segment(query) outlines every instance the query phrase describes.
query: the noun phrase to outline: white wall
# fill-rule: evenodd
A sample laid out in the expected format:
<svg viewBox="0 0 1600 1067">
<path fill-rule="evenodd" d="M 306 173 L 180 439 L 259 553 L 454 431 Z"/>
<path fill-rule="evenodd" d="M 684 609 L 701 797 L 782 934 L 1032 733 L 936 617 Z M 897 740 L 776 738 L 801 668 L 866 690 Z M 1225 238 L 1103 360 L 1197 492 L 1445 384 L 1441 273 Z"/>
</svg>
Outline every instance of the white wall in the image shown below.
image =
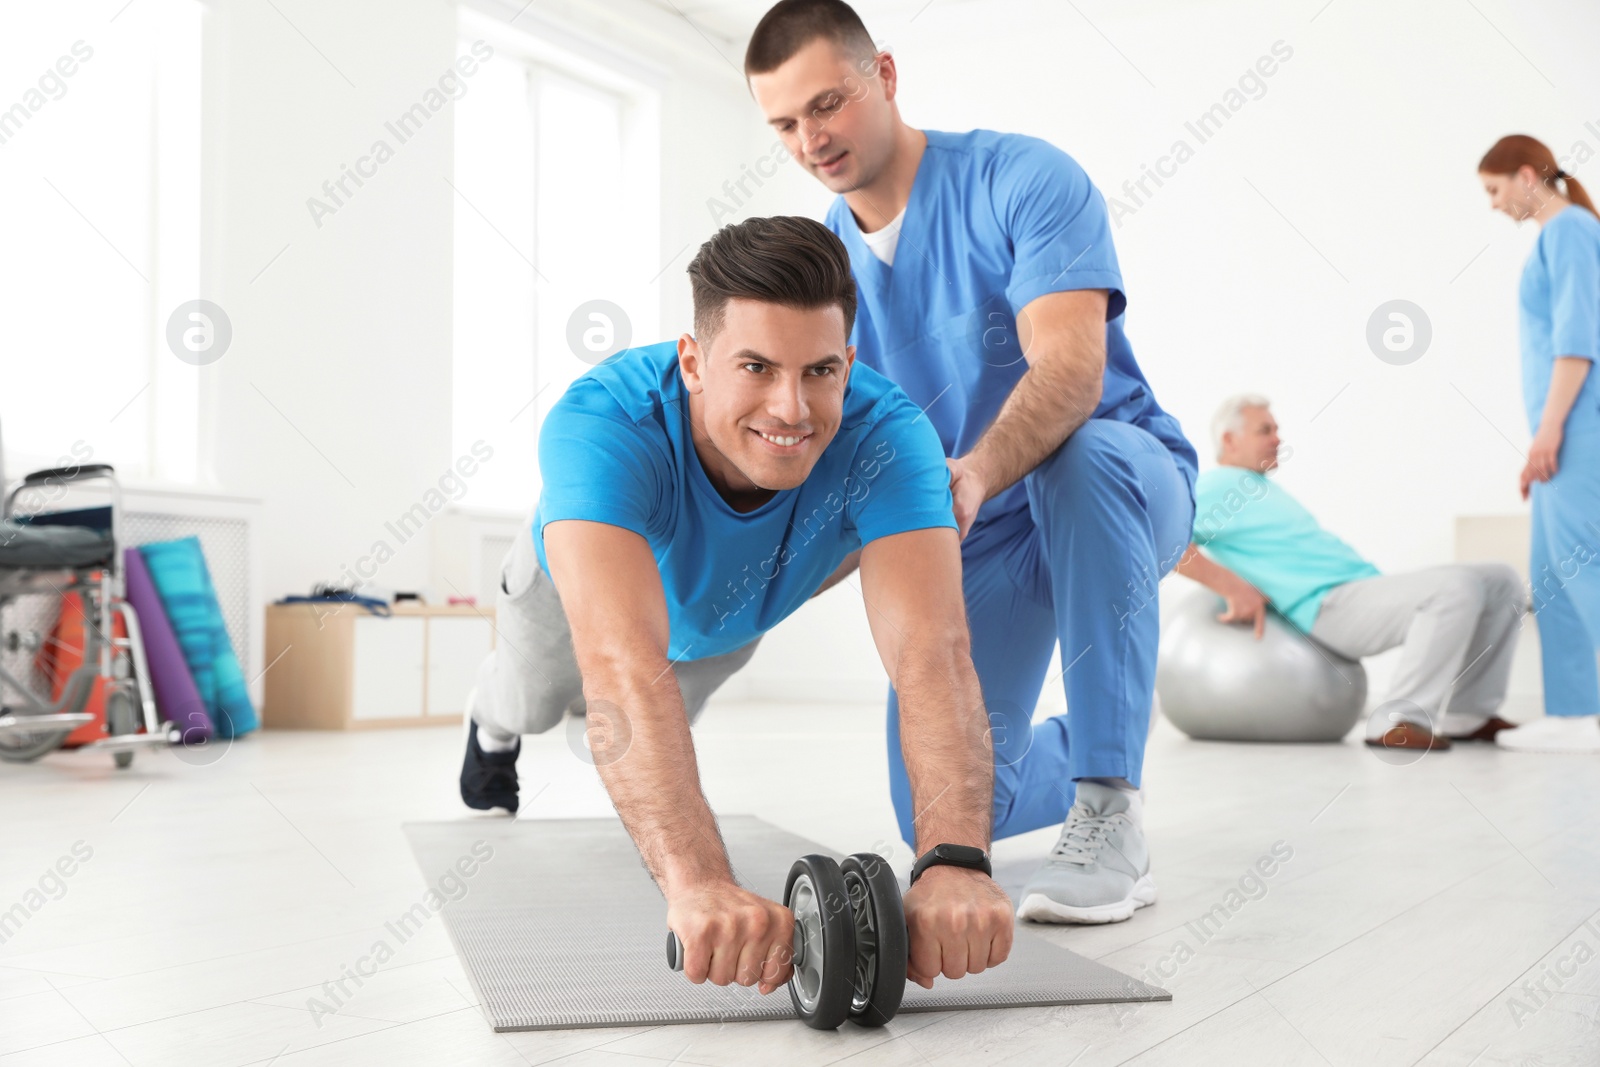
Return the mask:
<svg viewBox="0 0 1600 1067">
<path fill-rule="evenodd" d="M 428 586 L 430 529 L 404 543 L 384 526 L 419 501 L 451 463 L 450 386 L 452 231 L 452 114 L 447 104 L 333 215 L 314 222 L 306 202 L 381 137 L 396 145 L 383 126 L 417 101 L 456 58 L 456 6 L 432 0 L 361 0 L 332 6 L 290 1 L 273 5 L 226 1 L 216 4 L 207 30 L 206 119 L 212 165 L 206 185 L 207 291 L 232 317 L 235 342 L 208 382 L 206 434 L 215 454 L 215 479 L 224 489 L 264 498 L 263 579 L 268 596 L 306 591 L 315 580 L 334 579 L 382 540 L 397 552 L 372 580 L 386 588 L 413 589 Z M 640 342 L 674 335 L 688 319 L 689 295 L 682 268 L 714 227 L 701 202 L 752 155 L 758 129 L 745 136 L 741 80 L 689 25 L 643 0 L 609 0 L 604 4 L 541 3 L 515 23 L 557 35 L 577 34 L 590 48 L 635 57 L 664 70 L 660 249 L 663 323 L 635 323 Z M 525 5 L 483 6 L 509 22 Z"/>
<path fill-rule="evenodd" d="M 1200 443 L 1214 403 L 1243 387 L 1271 394 L 1294 454 L 1280 478 L 1330 526 L 1386 569 L 1448 560 L 1453 516 L 1520 512 L 1514 480 L 1527 438 L 1518 392 L 1514 305 L 1516 276 L 1534 234 L 1487 212 L 1473 166 L 1497 135 L 1524 129 L 1569 152 L 1576 141 L 1600 150 L 1600 77 L 1589 56 L 1600 29 L 1594 5 L 1315 0 L 1289 5 L 1261 2 L 938 0 L 921 7 L 861 0 L 870 29 L 899 56 L 904 117 L 917 126 L 958 130 L 978 125 L 1044 136 L 1073 154 L 1110 196 L 1152 164 L 1278 40 L 1295 50 L 1265 87 L 1115 231 L 1130 298 L 1129 333 L 1160 398 Z M 218 488 L 264 500 L 263 587 L 269 598 L 333 578 L 388 534 L 383 524 L 417 503 L 449 464 L 452 233 L 451 114 L 448 106 L 319 229 L 305 205 L 437 79 L 455 57 L 456 7 L 441 0 L 352 0 L 336 5 L 214 0 L 206 21 L 203 293 L 232 316 L 234 347 L 204 374 L 202 438 Z M 636 337 L 672 337 L 689 323 L 684 265 L 717 224 L 753 213 L 823 214 L 829 194 L 789 162 L 722 219 L 709 202 L 774 146 L 737 73 L 744 44 L 701 31 L 649 0 L 543 0 L 521 19 L 644 61 L 664 71 L 661 204 L 662 322 L 636 325 Z M 732 691 L 813 698 L 878 696 L 884 688 L 857 594 L 843 586 L 782 625 Z M 1374 306 L 1395 296 L 1417 301 L 1433 319 L 1433 348 L 1414 366 L 1387 366 L 1367 350 L 1363 328 Z M 428 585 L 427 533 L 405 545 L 375 580 L 393 589 Z M 1600 188 L 1600 169 L 1582 157 L 1571 168 Z"/>
<path fill-rule="evenodd" d="M 917 127 L 953 130 L 982 127 L 1040 135 L 1074 155 L 1104 192 L 1134 207 L 1114 232 L 1130 302 L 1126 328 L 1160 401 L 1179 418 L 1208 466 L 1207 426 L 1215 405 L 1231 391 L 1269 394 L 1293 455 L 1277 477 L 1328 526 L 1387 571 L 1451 561 L 1455 516 L 1523 512 L 1516 481 L 1529 436 L 1521 402 L 1515 315 L 1517 278 L 1536 231 L 1489 212 L 1475 170 L 1478 158 L 1503 133 L 1531 132 L 1565 156 L 1581 140 L 1588 148 L 1566 167 L 1600 190 L 1600 89 L 1592 48 L 1600 39 L 1600 7 L 1592 4 L 1357 0 L 1157 2 L 986 0 L 981 4 L 937 1 L 918 14 L 860 3 L 869 31 L 898 57 L 903 117 Z M 879 679 L 858 594 L 843 589 L 813 603 L 770 635 L 744 679 L 752 694 L 857 695 Z M 1376 359 L 1364 340 L 1367 318 L 1380 303 L 1396 297 L 1419 303 L 1434 325 L 1431 348 L 1411 366 L 1393 366 Z M 1203 145 L 1183 127 L 1213 105 L 1280 39 L 1294 51 L 1264 85 Z M 818 184 L 792 169 L 752 207 L 761 212 L 819 211 Z M 1183 137 L 1195 153 L 1140 205 L 1119 191 Z M 1380 689 L 1389 665 L 1372 664 L 1374 689 Z"/>
</svg>

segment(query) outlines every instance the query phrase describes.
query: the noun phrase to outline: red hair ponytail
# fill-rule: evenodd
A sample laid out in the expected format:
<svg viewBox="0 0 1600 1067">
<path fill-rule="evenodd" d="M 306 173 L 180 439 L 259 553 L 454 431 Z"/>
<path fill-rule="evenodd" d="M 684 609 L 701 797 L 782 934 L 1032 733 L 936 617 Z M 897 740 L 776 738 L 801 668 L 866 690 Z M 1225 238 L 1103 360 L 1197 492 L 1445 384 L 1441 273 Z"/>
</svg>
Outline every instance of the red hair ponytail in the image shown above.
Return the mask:
<svg viewBox="0 0 1600 1067">
<path fill-rule="evenodd" d="M 1564 188 L 1560 190 L 1570 202 L 1584 208 L 1592 214 L 1597 214 L 1594 203 L 1578 180 L 1560 169 L 1551 150 L 1542 142 L 1530 136 L 1516 134 L 1503 137 L 1483 156 L 1478 168 L 1480 172 L 1512 176 L 1524 166 L 1531 167 L 1544 184 L 1555 192 L 1557 180 L 1564 182 Z"/>
</svg>

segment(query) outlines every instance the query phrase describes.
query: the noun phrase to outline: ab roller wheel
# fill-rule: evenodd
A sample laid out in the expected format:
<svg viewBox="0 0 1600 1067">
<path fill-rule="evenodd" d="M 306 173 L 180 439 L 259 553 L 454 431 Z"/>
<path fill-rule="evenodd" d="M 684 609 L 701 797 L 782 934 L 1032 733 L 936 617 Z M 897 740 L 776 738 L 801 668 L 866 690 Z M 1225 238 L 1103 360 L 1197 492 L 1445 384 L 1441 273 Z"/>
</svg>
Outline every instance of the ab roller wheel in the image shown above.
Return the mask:
<svg viewBox="0 0 1600 1067">
<path fill-rule="evenodd" d="M 898 882 L 886 862 L 874 853 L 849 855 L 842 864 L 822 855 L 808 855 L 795 862 L 786 881 L 783 903 L 794 915 L 793 974 L 787 986 L 796 1012 L 809 1027 L 834 1030 L 848 1018 L 863 1026 L 882 1026 L 895 1016 L 903 997 L 908 961 L 908 938 Z M 667 961 L 675 971 L 683 968 L 683 949 L 675 934 L 668 932 Z"/>
<path fill-rule="evenodd" d="M 794 913 L 797 950 L 789 989 L 795 1009 L 802 1020 L 815 1029 L 835 1029 L 844 1022 L 851 1008 L 856 945 L 848 891 L 840 866 L 827 856 L 809 855 L 794 862 L 786 883 L 783 903 Z"/>
<path fill-rule="evenodd" d="M 886 862 L 873 852 L 849 855 L 840 866 L 850 902 L 855 940 L 855 968 L 849 1018 L 864 1026 L 882 1026 L 892 1019 L 899 1009 L 905 988 L 908 965 L 908 937 L 898 882 Z"/>
</svg>

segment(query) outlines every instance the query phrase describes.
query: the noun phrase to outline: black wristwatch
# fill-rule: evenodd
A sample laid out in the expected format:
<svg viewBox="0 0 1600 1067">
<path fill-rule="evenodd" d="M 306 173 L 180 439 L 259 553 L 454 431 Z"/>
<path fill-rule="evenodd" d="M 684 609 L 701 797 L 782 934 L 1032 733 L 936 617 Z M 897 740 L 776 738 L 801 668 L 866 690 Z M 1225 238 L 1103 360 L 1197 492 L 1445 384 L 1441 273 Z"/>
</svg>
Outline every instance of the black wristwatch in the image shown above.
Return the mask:
<svg viewBox="0 0 1600 1067">
<path fill-rule="evenodd" d="M 936 866 L 952 866 L 978 870 L 987 875 L 992 875 L 992 868 L 989 856 L 985 851 L 977 847 L 946 843 L 937 845 L 918 858 L 911 872 L 910 884 L 914 885 L 919 877 L 926 869 Z"/>
</svg>

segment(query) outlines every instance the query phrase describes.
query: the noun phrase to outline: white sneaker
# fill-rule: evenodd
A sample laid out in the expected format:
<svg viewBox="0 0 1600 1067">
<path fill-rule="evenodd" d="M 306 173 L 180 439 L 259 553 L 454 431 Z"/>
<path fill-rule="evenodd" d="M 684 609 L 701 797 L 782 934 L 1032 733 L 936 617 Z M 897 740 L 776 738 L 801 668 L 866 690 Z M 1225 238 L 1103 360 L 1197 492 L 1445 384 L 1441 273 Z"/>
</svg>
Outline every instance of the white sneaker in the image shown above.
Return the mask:
<svg viewBox="0 0 1600 1067">
<path fill-rule="evenodd" d="M 1547 716 L 1521 726 L 1498 733 L 1494 741 L 1499 747 L 1515 751 L 1565 753 L 1600 753 L 1600 719 L 1595 716 L 1579 716 L 1569 717 Z"/>
<path fill-rule="evenodd" d="M 1076 797 L 1052 853 L 1025 886 L 1017 913 L 1020 919 L 1054 923 L 1104 923 L 1125 921 L 1138 909 L 1156 902 L 1156 888 L 1149 871 L 1149 853 L 1142 829 L 1142 804 L 1140 795 L 1082 779 L 1077 782 Z"/>
</svg>

